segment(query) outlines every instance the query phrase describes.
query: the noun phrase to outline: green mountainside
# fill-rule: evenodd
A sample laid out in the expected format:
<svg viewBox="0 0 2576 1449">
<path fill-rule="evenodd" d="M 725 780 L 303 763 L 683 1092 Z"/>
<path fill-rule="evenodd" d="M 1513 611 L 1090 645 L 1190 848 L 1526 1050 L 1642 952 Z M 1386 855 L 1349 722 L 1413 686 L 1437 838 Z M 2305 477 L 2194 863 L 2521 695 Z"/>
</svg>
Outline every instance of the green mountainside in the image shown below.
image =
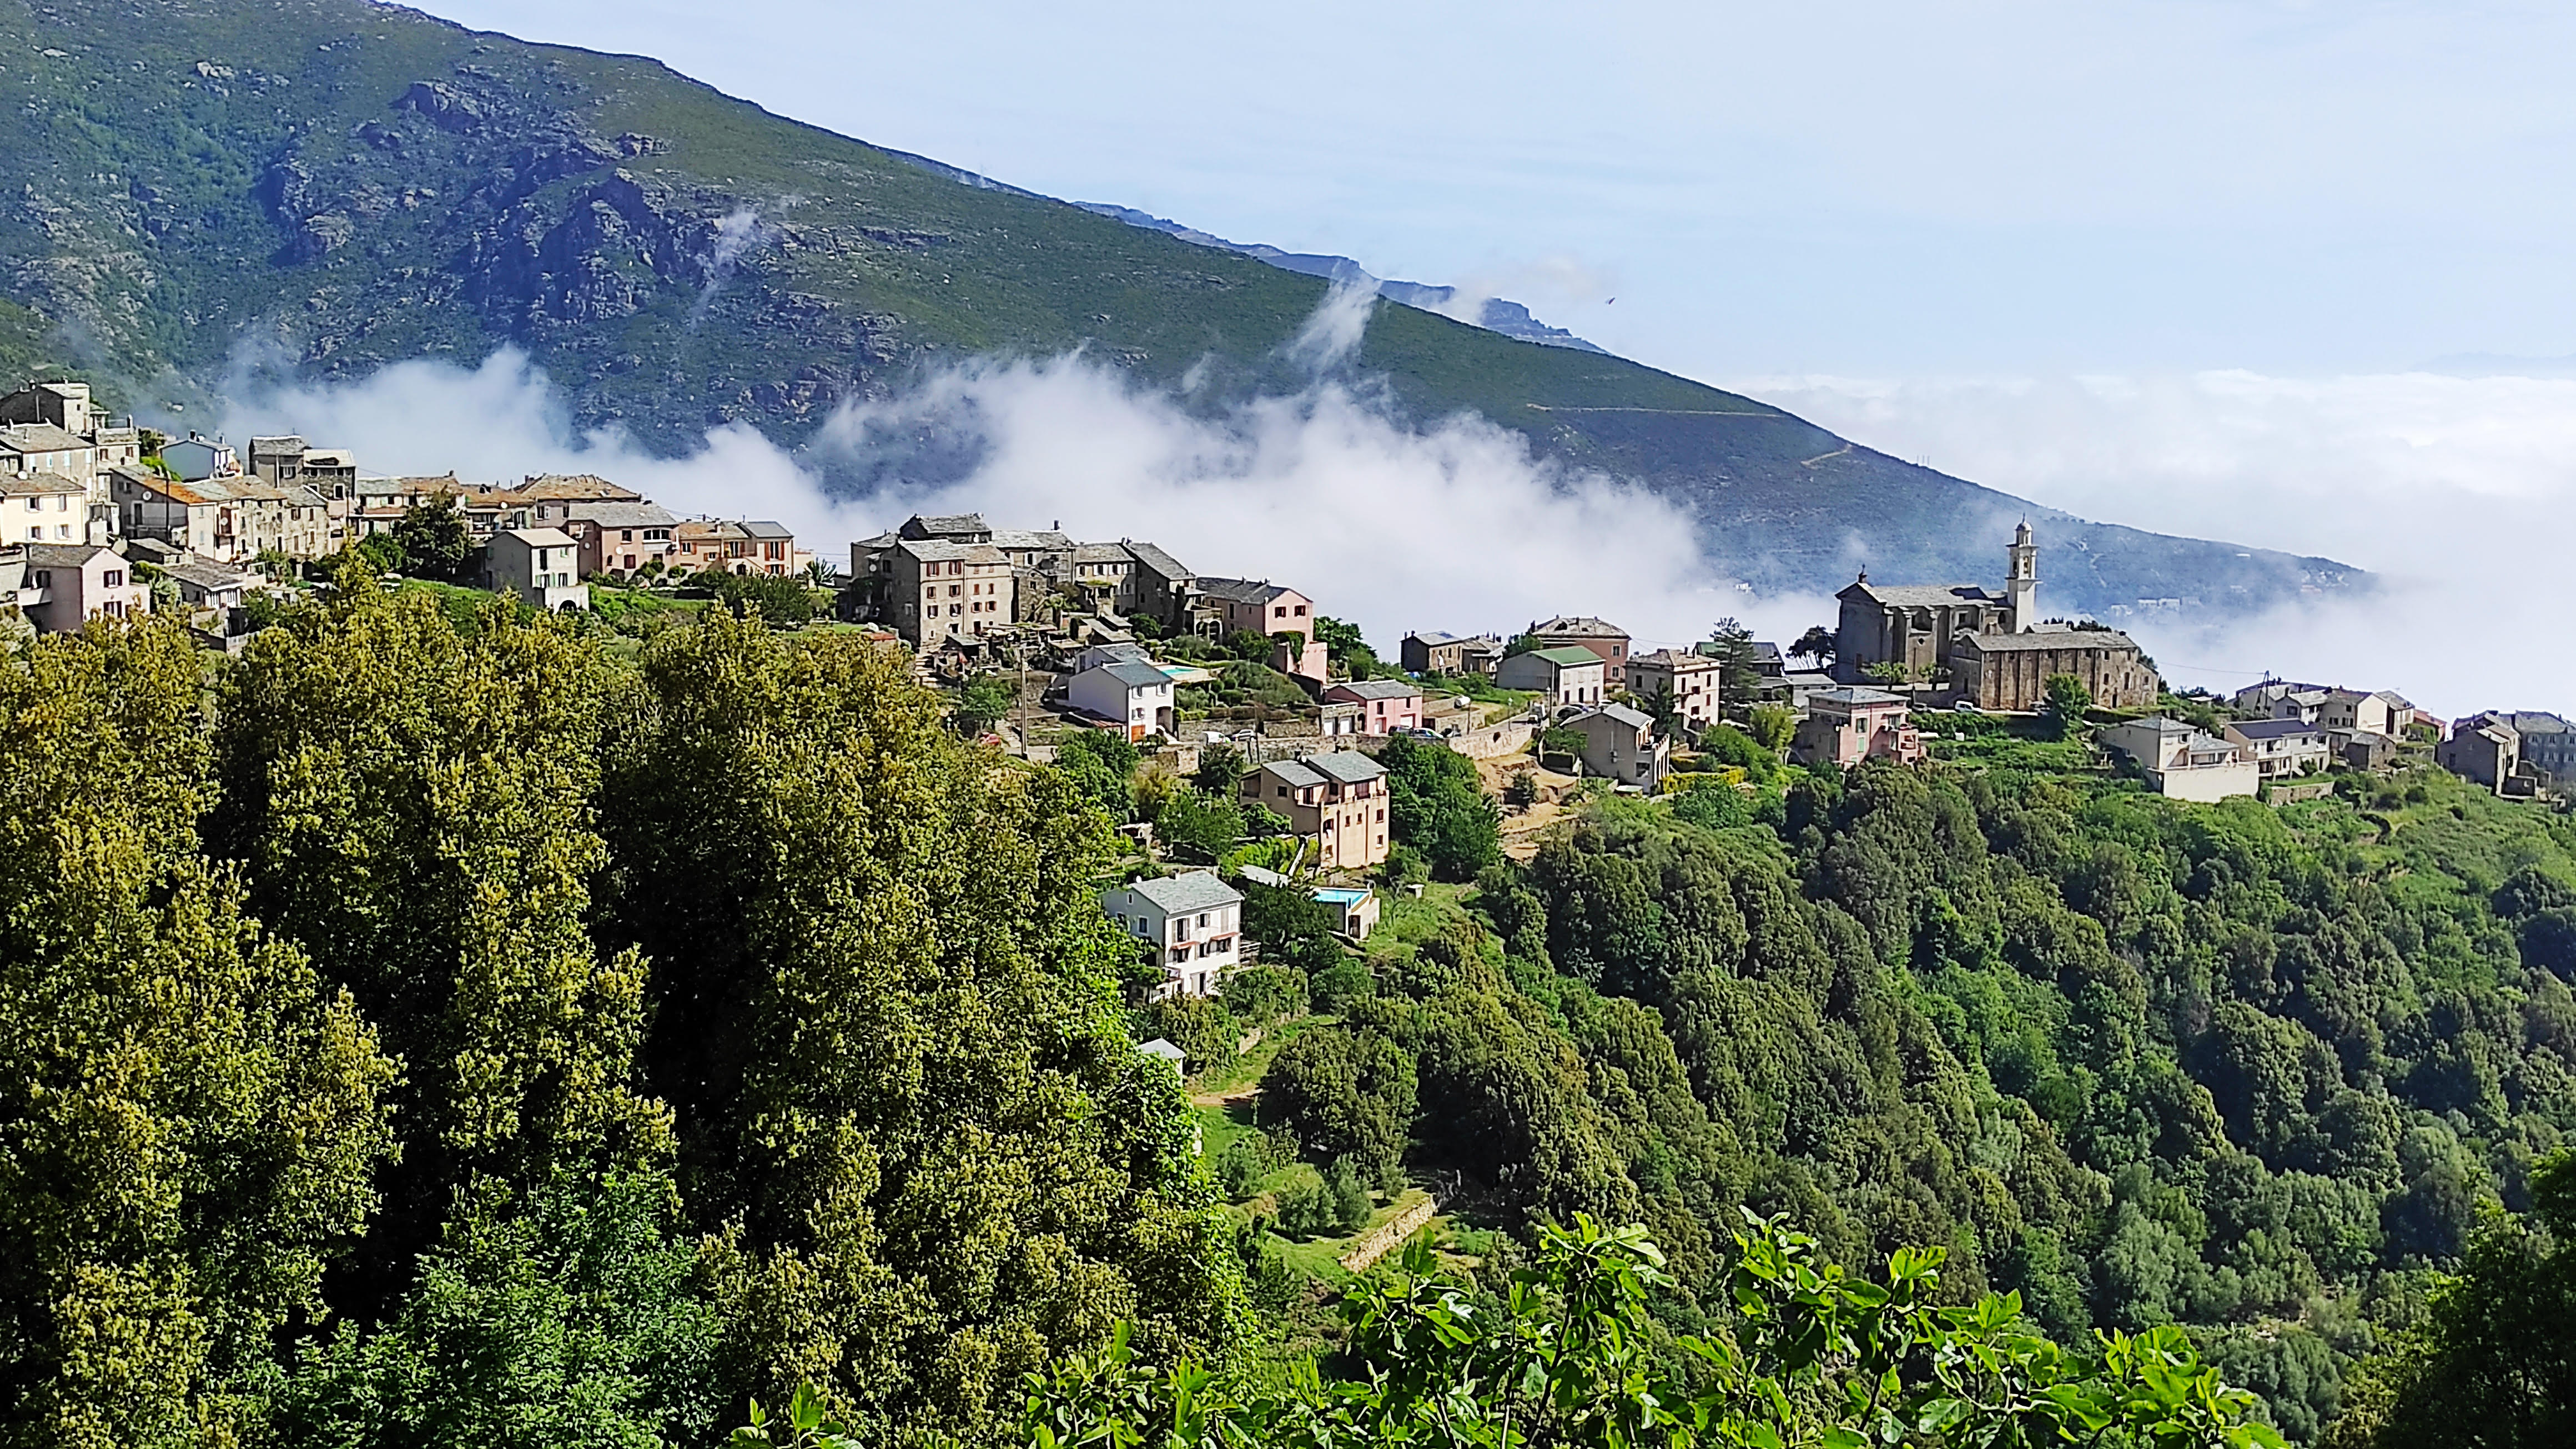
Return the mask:
<svg viewBox="0 0 2576 1449">
<path fill-rule="evenodd" d="M 283 0 L 257 7 L 183 0 L 0 1 L 11 32 L 30 38 L 0 68 L 0 276 L 16 309 L 0 312 L 0 362 L 75 361 L 142 409 L 203 402 L 239 359 L 337 379 L 423 356 L 474 363 L 506 343 L 525 348 L 565 392 L 578 425 L 616 424 L 658 451 L 687 452 L 711 425 L 745 419 L 791 447 L 807 439 L 845 396 L 886 396 L 930 364 L 980 354 L 1052 355 L 1076 347 L 1161 385 L 1198 366 L 1204 408 L 1309 382 L 1280 352 L 1324 295 L 1324 282 L 1011 190 L 961 185 L 894 154 L 765 112 L 642 59 L 525 43 L 359 0 Z M 1985 580 L 2015 519 L 2030 515 L 2052 549 L 2052 600 L 2088 611 L 2151 596 L 2239 609 L 2368 583 L 2348 566 L 2080 521 L 1859 447 L 1779 410 L 1613 357 L 1522 343 L 1411 308 L 1381 303 L 1353 368 L 1386 381 L 1391 407 L 1419 421 L 1470 409 L 1525 436 L 1540 456 L 1642 479 L 1696 511 L 1713 565 L 1766 589 L 1839 587 L 1861 560 L 1886 579 Z"/>
</svg>

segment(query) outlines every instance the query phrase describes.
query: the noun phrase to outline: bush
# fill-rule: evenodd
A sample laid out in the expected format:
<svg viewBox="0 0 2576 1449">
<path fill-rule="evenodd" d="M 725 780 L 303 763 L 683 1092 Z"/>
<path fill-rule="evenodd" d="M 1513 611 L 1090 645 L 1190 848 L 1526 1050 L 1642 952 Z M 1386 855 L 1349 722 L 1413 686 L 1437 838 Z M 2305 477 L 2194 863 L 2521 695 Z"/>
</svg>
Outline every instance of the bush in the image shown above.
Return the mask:
<svg viewBox="0 0 2576 1449">
<path fill-rule="evenodd" d="M 1311 1003 L 1316 1009 L 1336 1014 L 1346 1014 L 1375 995 L 1375 981 L 1365 963 L 1356 958 L 1344 955 L 1327 968 L 1311 976 Z"/>
<path fill-rule="evenodd" d="M 798 626 L 813 620 L 820 608 L 818 592 L 801 578 L 752 573 L 739 574 L 711 569 L 700 575 L 700 582 L 739 617 L 757 611 L 766 622 L 778 625 Z"/>
<path fill-rule="evenodd" d="M 1267 1138 L 1258 1132 L 1234 1140 L 1218 1157 L 1215 1174 L 1218 1183 L 1230 1201 L 1244 1201 L 1258 1192 L 1261 1182 L 1273 1168 Z"/>
<path fill-rule="evenodd" d="M 1243 814 L 1231 799 L 1188 788 L 1172 795 L 1162 806 L 1155 820 L 1157 839 L 1165 849 L 1193 862 L 1213 864 L 1244 835 Z"/>
<path fill-rule="evenodd" d="M 1219 998 L 1184 996 L 1153 1001 L 1144 1009 L 1139 1035 L 1146 1039 L 1159 1037 L 1170 1041 L 1187 1053 L 1189 1071 L 1201 1074 L 1234 1061 L 1243 1031 Z"/>
<path fill-rule="evenodd" d="M 1222 999 L 1240 1026 L 1261 1026 L 1304 1015 L 1310 1001 L 1307 974 L 1290 966 L 1258 965 L 1238 969 L 1223 982 Z"/>
<path fill-rule="evenodd" d="M 1408 845 L 1398 844 L 1391 847 L 1388 857 L 1379 868 L 1380 879 L 1390 888 L 1401 889 L 1406 886 L 1427 881 L 1430 877 L 1429 867 L 1421 854 Z"/>
</svg>

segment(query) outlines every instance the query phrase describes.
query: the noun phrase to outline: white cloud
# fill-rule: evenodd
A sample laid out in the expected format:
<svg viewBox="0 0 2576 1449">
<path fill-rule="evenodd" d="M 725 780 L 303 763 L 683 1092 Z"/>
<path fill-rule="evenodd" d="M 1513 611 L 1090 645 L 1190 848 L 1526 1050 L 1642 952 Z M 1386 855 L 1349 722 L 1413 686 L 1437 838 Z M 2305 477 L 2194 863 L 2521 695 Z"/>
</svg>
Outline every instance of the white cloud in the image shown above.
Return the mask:
<svg viewBox="0 0 2576 1449">
<path fill-rule="evenodd" d="M 2486 707 L 2576 709 L 2576 638 L 2557 624 L 2568 543 L 2576 537 L 2576 379 L 2415 373 L 2298 379 L 2212 370 L 2186 374 L 1872 380 L 1814 376 L 1753 378 L 1734 385 L 1874 447 L 2092 518 L 2338 558 L 2380 572 L 2388 586 L 2382 597 L 2356 605 L 2297 607 L 2207 630 L 2138 627 L 2177 683 L 2224 686 L 2269 669 L 2294 677 L 2396 688 L 2425 706 L 2455 715 Z"/>
<path fill-rule="evenodd" d="M 1790 637 L 1831 610 L 1825 599 L 1755 598 L 1708 571 L 1689 518 L 1641 487 L 1535 463 L 1521 436 L 1468 416 L 1417 433 L 1392 422 L 1366 394 L 1332 381 L 1210 418 L 1078 354 L 1044 361 L 976 362 L 943 371 L 895 400 L 846 405 L 800 458 L 741 425 L 714 430 L 692 457 L 656 460 L 612 431 L 578 435 L 546 378 L 521 355 L 504 351 L 471 370 L 428 361 L 395 365 L 355 384 L 274 386 L 236 399 L 223 425 L 230 434 L 294 431 L 318 443 L 353 446 L 368 473 L 457 473 L 470 481 L 552 471 L 598 471 L 682 512 L 777 518 L 846 568 L 846 544 L 918 512 L 984 511 L 998 526 L 1062 527 L 1082 539 L 1150 538 L 1203 573 L 1273 578 L 1311 593 L 1325 612 L 1354 620 L 1386 654 L 1407 630 L 1508 631 L 1555 613 L 1598 614 L 1629 627 L 1644 647 L 1703 639 L 1718 616 L 1737 613 L 1767 636 Z M 895 482 L 864 501 L 830 497 L 823 476 L 900 467 L 881 439 L 912 448 L 935 434 L 975 460 L 963 478 L 933 486 Z M 1347 351 L 1346 304 L 1329 304 L 1313 331 Z"/>
</svg>

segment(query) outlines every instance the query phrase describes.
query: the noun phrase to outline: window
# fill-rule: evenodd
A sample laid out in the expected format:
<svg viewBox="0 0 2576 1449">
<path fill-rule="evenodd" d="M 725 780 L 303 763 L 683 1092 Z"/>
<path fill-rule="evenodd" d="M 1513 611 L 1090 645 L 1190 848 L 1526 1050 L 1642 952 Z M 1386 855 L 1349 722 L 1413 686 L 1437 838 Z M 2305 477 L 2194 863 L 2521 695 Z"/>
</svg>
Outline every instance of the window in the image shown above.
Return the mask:
<svg viewBox="0 0 2576 1449">
<path fill-rule="evenodd" d="M 632 529 L 621 530 L 621 542 L 629 542 L 633 541 L 634 533 Z"/>
<path fill-rule="evenodd" d="M 1308 607 L 1304 605 L 1297 605 L 1294 610 L 1295 616 L 1301 618 L 1306 617 L 1308 613 Z"/>
<path fill-rule="evenodd" d="M 122 587 L 125 582 L 125 573 L 120 570 L 109 570 L 103 574 L 103 586 L 110 588 Z"/>
<path fill-rule="evenodd" d="M 35 586 L 40 588 L 49 587 L 51 582 L 49 570 L 37 570 L 33 576 Z"/>
</svg>

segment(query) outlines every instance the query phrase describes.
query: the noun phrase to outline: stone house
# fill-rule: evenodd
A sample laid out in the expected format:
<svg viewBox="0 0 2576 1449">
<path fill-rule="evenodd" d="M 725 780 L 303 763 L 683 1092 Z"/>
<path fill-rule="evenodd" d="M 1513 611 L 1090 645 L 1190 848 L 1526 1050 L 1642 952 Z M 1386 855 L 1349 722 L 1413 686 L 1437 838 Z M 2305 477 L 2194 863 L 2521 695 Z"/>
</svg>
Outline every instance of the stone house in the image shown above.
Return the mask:
<svg viewBox="0 0 2576 1449">
<path fill-rule="evenodd" d="M 2436 747 L 2436 761 L 2443 768 L 2505 797 L 2534 798 L 2551 784 L 2555 773 L 2525 756 L 2526 738 L 2516 722 L 2526 716 L 2508 712 L 2487 712 L 2456 721 L 2449 737 Z M 2557 720 L 2555 715 L 2531 715 L 2535 723 Z"/>
<path fill-rule="evenodd" d="M 1631 657 L 1627 664 L 1628 692 L 1643 704 L 1652 705 L 1659 695 L 1669 695 L 1671 711 L 1684 726 L 1694 732 L 1722 718 L 1720 687 L 1722 662 L 1713 656 L 1667 648 Z"/>
<path fill-rule="evenodd" d="M 1346 703 L 1360 705 L 1356 728 L 1351 733 L 1385 736 L 1399 729 L 1420 729 L 1423 721 L 1423 693 L 1419 685 L 1404 679 L 1383 678 L 1330 684 L 1320 696 L 1325 703 Z"/>
<path fill-rule="evenodd" d="M 1495 680 L 1500 688 L 1538 692 L 1551 706 L 1597 706 L 1606 700 L 1606 662 L 1591 649 L 1568 646 L 1527 651 L 1504 658 L 1497 666 Z"/>
<path fill-rule="evenodd" d="M 1399 644 L 1400 667 L 1411 673 L 1490 677 L 1506 643 L 1494 635 L 1460 636 L 1434 631 L 1408 633 Z"/>
<path fill-rule="evenodd" d="M 327 500 L 308 486 L 281 487 L 240 475 L 175 483 L 141 466 L 119 466 L 108 473 L 109 497 L 127 537 L 154 539 L 218 562 L 242 564 L 272 550 L 300 559 L 323 558 L 336 548 Z"/>
<path fill-rule="evenodd" d="M 1143 879 L 1101 893 L 1100 906 L 1115 924 L 1142 943 L 1146 966 L 1161 972 L 1161 982 L 1147 993 L 1154 999 L 1213 996 L 1221 990 L 1224 977 L 1239 963 L 1242 895 L 1210 871 L 1194 871 L 1167 878 Z"/>
<path fill-rule="evenodd" d="M 555 528 L 510 528 L 498 532 L 484 550 L 484 585 L 495 592 L 508 592 L 547 611 L 563 608 L 587 609 L 589 605 L 588 589 L 577 570 L 579 545 L 571 536 Z"/>
<path fill-rule="evenodd" d="M 1945 694 L 1959 704 L 1991 712 L 2033 712 L 2044 706 L 2046 679 L 2063 673 L 2083 681 L 2098 708 L 2117 710 L 2152 708 L 2161 696 L 2161 680 L 2136 643 L 2123 632 L 2101 627 L 2048 626 L 2025 632 L 1990 632 L 1959 636 L 1950 655 L 1951 684 Z"/>
<path fill-rule="evenodd" d="M 1317 863 L 1326 870 L 1360 869 L 1384 862 L 1388 851 L 1388 789 L 1384 767 L 1364 754 L 1341 752 L 1270 762 L 1245 775 L 1238 788 L 1242 805 L 1260 804 L 1289 819 L 1292 833 L 1313 840 L 1318 846 Z"/>
<path fill-rule="evenodd" d="M 1670 743 L 1656 737 L 1651 717 L 1624 705 L 1608 704 L 1566 720 L 1564 727 L 1580 732 L 1586 741 L 1580 757 L 1586 773 L 1655 792 L 1670 771 Z"/>
<path fill-rule="evenodd" d="M 1798 725 L 1788 750 L 1790 760 L 1802 764 L 1830 764 L 1847 768 L 1871 759 L 1889 759 L 1910 765 L 1925 757 L 1925 749 L 1911 720 L 1907 700 L 1901 695 L 1869 687 L 1844 686 L 1812 693 L 1807 700 L 1808 715 Z"/>
<path fill-rule="evenodd" d="M 1015 622 L 1015 572 L 1007 556 L 990 544 L 906 539 L 895 545 L 887 555 L 885 613 L 899 635 L 918 650 L 941 640 L 973 641 Z"/>
<path fill-rule="evenodd" d="M 1524 632 L 1544 648 L 1579 647 L 1594 653 L 1604 664 L 1604 687 L 1614 690 L 1626 687 L 1631 640 L 1626 630 L 1599 618 L 1590 616 L 1558 616 L 1544 621 L 1534 621 Z"/>
</svg>

